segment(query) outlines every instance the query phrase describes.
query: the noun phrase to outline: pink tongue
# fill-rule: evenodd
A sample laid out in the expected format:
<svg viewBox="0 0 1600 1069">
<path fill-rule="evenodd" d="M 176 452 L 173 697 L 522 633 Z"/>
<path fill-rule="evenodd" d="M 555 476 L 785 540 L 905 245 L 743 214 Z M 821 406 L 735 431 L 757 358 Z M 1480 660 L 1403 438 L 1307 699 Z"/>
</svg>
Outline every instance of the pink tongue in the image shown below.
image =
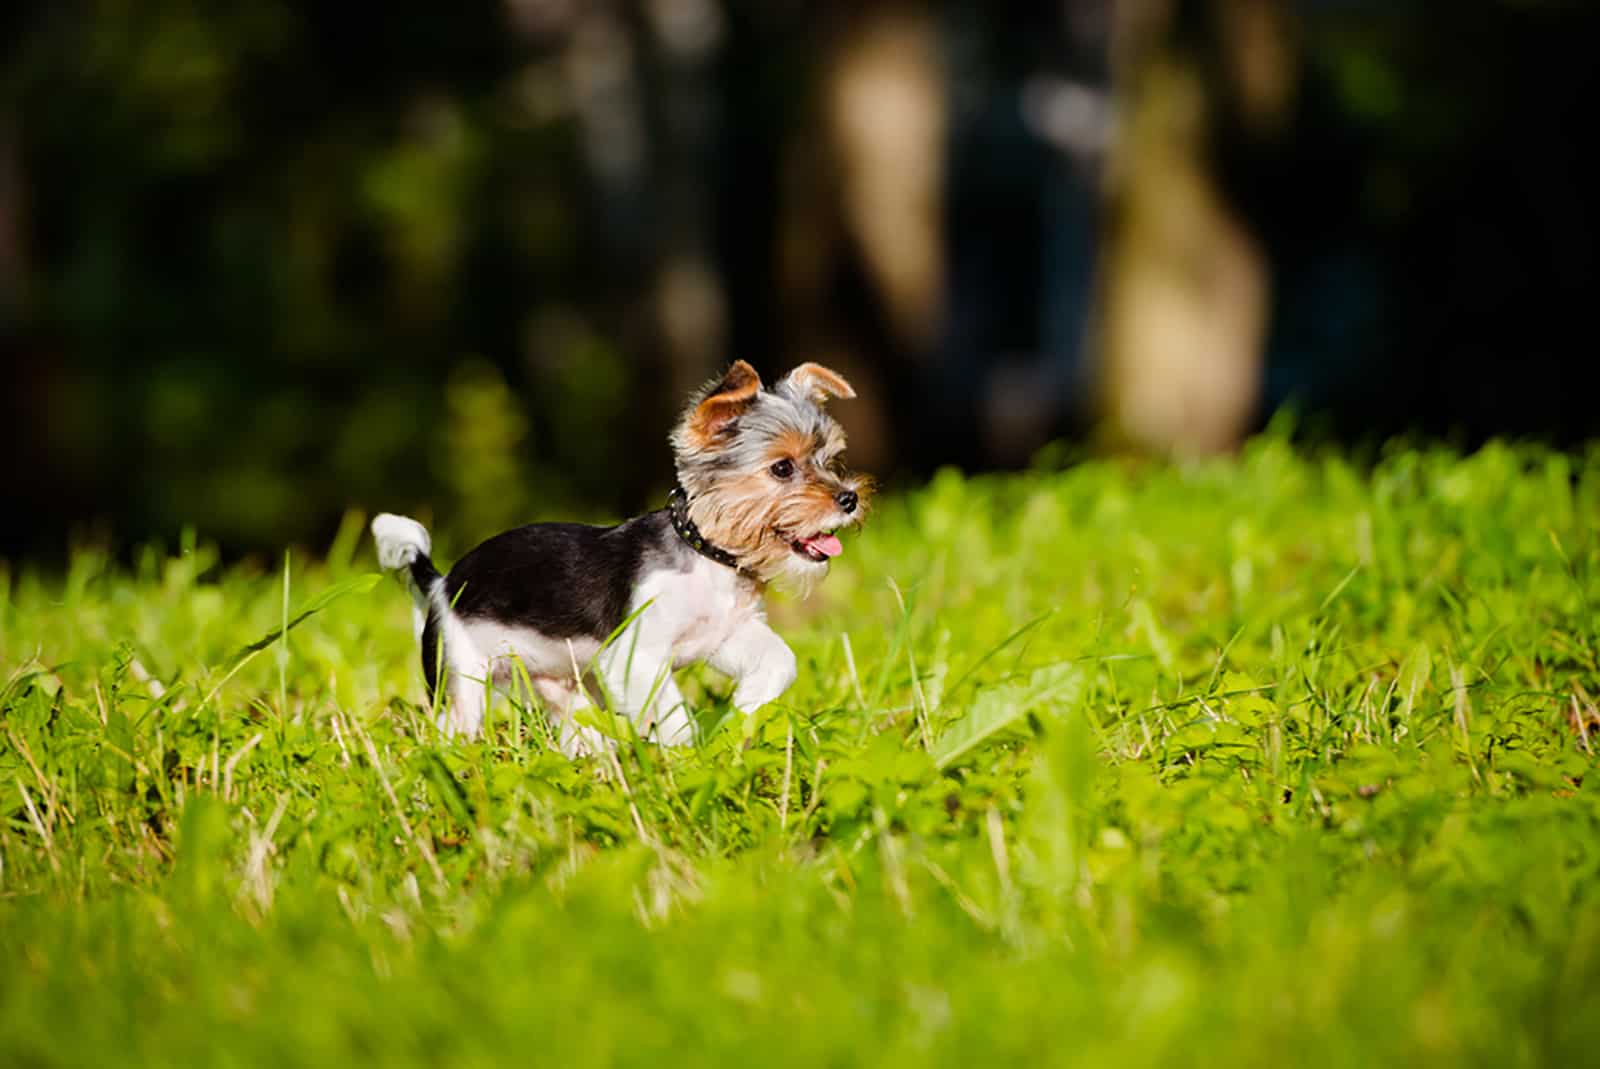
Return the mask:
<svg viewBox="0 0 1600 1069">
<path fill-rule="evenodd" d="M 823 554 L 828 557 L 834 557 L 842 554 L 842 545 L 838 537 L 832 534 L 823 534 L 805 540 L 802 544 Z"/>
</svg>

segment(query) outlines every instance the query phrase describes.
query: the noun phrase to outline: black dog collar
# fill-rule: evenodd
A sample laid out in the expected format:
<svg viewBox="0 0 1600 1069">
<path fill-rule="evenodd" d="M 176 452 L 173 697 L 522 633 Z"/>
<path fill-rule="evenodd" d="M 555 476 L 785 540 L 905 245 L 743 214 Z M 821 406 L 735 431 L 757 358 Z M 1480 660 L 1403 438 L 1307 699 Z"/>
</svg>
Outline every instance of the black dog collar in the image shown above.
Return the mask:
<svg viewBox="0 0 1600 1069">
<path fill-rule="evenodd" d="M 674 530 L 687 545 L 710 560 L 731 568 L 746 576 L 751 575 L 740 564 L 732 553 L 708 541 L 688 515 L 689 498 L 686 491 L 679 485 L 675 485 L 668 498 L 668 512 Z"/>
</svg>

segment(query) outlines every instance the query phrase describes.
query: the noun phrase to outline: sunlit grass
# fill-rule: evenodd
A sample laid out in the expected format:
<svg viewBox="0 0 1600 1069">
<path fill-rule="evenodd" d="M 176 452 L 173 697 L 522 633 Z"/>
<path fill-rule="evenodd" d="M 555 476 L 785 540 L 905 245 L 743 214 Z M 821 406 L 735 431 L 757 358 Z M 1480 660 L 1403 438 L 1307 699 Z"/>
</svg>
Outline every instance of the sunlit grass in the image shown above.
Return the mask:
<svg viewBox="0 0 1600 1069">
<path fill-rule="evenodd" d="M 1600 662 L 1600 458 L 1493 446 L 1470 457 L 1397 448 L 1366 469 L 1264 439 L 1238 460 L 1177 467 L 1096 462 L 1063 472 L 971 481 L 950 474 L 884 503 L 813 599 L 775 603 L 772 618 L 800 655 L 802 677 L 784 701 L 748 723 L 730 714 L 716 676 L 686 673 L 706 739 L 687 754 L 625 744 L 614 760 L 568 761 L 550 752 L 538 710 L 499 702 L 487 742 L 449 745 L 432 734 L 403 593 L 374 583 L 358 516 L 331 547 L 270 565 L 223 567 L 201 540 L 139 554 L 127 569 L 86 548 L 53 579 L 13 566 L 1 615 L 0 1064 L 629 1063 L 743 1058 L 792 1065 L 915 1063 L 1233 1064 L 1583 1063 L 1600 1047 Z"/>
</svg>

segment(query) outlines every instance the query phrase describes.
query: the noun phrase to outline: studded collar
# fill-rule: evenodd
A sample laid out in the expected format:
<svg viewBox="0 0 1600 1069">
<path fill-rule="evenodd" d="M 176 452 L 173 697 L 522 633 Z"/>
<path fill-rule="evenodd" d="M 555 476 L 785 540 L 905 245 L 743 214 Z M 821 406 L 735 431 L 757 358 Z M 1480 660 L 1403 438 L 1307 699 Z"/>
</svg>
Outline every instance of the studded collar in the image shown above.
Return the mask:
<svg viewBox="0 0 1600 1069">
<path fill-rule="evenodd" d="M 681 485 L 675 485 L 668 497 L 667 511 L 674 530 L 687 545 L 703 556 L 715 562 L 731 568 L 747 578 L 755 578 L 753 574 L 741 565 L 735 555 L 705 538 L 697 526 L 689 516 L 689 496 Z"/>
</svg>

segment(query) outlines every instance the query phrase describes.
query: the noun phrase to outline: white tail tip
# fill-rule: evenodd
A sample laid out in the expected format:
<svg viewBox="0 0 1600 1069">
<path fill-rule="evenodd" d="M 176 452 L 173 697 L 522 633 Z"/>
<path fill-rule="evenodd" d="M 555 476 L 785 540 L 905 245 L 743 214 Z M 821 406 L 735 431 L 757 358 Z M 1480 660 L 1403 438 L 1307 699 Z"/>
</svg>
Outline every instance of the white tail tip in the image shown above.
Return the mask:
<svg viewBox="0 0 1600 1069">
<path fill-rule="evenodd" d="M 431 539 L 425 528 L 418 522 L 406 517 L 381 512 L 372 520 L 371 529 L 377 545 L 378 561 L 384 570 L 395 570 L 407 567 L 420 556 L 431 554 Z"/>
</svg>

